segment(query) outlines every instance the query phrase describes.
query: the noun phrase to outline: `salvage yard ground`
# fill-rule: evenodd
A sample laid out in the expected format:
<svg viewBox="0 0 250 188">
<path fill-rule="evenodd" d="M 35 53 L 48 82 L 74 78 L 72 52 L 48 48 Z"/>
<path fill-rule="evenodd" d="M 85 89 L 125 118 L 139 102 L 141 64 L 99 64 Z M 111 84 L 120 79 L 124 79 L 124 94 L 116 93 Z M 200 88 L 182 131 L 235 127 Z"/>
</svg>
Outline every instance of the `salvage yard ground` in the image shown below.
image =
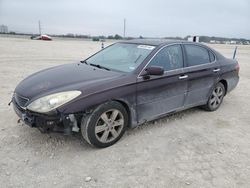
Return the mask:
<svg viewBox="0 0 250 188">
<path fill-rule="evenodd" d="M 79 135 L 67 136 L 56 134 L 42 134 L 36 129 L 32 129 L 21 123 L 17 123 L 18 119 L 12 108 L 7 105 L 15 87 L 22 79 L 33 73 L 42 69 L 61 64 L 72 63 L 83 59 L 101 49 L 101 43 L 81 40 L 57 39 L 50 41 L 38 41 L 25 38 L 16 38 L 0 35 L 0 168 L 0 187 L 61 187 L 65 188 L 72 187 L 184 187 L 250 187 L 250 50 L 250 46 L 238 46 L 237 58 L 240 65 L 240 82 L 237 88 L 226 96 L 222 105 L 216 112 L 206 112 L 198 108 L 190 109 L 144 125 L 128 131 L 118 143 L 106 149 L 96 149 L 89 146 Z M 227 57 L 232 57 L 234 45 L 211 45 L 217 50 Z M 105 42 L 106 46 L 112 42 Z"/>
</svg>

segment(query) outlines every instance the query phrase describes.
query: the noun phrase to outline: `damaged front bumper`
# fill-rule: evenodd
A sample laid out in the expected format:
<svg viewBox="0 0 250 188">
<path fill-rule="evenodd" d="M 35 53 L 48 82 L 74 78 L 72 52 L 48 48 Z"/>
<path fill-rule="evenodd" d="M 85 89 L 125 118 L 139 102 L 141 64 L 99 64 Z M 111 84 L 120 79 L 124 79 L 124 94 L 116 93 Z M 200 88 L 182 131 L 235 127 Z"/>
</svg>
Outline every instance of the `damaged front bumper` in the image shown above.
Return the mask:
<svg viewBox="0 0 250 188">
<path fill-rule="evenodd" d="M 68 135 L 72 133 L 72 131 L 77 132 L 79 132 L 79 128 L 77 122 L 77 117 L 73 114 L 63 114 L 55 111 L 55 112 L 48 114 L 43 114 L 32 112 L 19 106 L 15 101 L 16 100 L 12 100 L 14 110 L 19 117 L 21 121 L 22 121 L 27 125 L 31 127 L 35 127 L 39 129 L 42 133 L 55 132 L 60 132 L 65 134 Z"/>
</svg>

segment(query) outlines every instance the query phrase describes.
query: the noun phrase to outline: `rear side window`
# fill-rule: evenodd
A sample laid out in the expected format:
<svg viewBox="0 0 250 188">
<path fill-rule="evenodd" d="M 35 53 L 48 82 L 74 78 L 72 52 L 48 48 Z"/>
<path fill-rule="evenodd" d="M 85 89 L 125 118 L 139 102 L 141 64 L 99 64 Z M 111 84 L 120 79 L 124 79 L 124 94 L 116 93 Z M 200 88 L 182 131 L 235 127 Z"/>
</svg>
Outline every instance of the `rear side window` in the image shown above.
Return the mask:
<svg viewBox="0 0 250 188">
<path fill-rule="evenodd" d="M 210 62 L 210 58 L 209 53 L 207 49 L 199 46 L 193 45 L 185 45 L 186 54 L 187 56 L 187 60 L 188 66 L 192 66 L 205 64 Z"/>
<path fill-rule="evenodd" d="M 164 48 L 156 54 L 156 55 L 149 64 L 148 66 L 158 66 L 163 67 L 165 71 L 167 71 L 182 68 L 183 66 L 183 61 L 182 50 L 180 45 L 172 45 Z"/>
</svg>

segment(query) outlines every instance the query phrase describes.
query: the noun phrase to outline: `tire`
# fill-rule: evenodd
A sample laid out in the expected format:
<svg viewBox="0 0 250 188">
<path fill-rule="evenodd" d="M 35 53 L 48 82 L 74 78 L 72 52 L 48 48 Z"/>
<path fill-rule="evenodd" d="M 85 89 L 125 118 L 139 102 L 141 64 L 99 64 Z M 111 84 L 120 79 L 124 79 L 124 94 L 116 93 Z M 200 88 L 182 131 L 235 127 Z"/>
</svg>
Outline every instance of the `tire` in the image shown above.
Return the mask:
<svg viewBox="0 0 250 188">
<path fill-rule="evenodd" d="M 211 92 L 206 105 L 203 108 L 208 111 L 214 111 L 218 109 L 222 103 L 223 101 L 223 99 L 225 95 L 225 89 L 224 85 L 220 82 L 216 84 L 213 89 L 212 92 Z"/>
<path fill-rule="evenodd" d="M 101 148 L 107 147 L 112 145 L 116 143 L 123 135 L 128 125 L 128 114 L 126 110 L 123 106 L 123 105 L 118 102 L 114 101 L 113 101 L 102 104 L 95 109 L 94 109 L 92 113 L 87 115 L 82 118 L 81 125 L 81 132 L 84 139 L 90 144 L 96 147 Z"/>
</svg>

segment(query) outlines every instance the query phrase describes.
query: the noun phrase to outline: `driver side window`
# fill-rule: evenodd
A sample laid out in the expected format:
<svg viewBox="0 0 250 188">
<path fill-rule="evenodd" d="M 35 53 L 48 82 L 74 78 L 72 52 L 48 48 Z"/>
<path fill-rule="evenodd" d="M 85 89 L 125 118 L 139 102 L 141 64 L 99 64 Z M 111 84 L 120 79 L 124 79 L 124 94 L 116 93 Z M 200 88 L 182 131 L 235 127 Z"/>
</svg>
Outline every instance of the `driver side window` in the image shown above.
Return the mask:
<svg viewBox="0 0 250 188">
<path fill-rule="evenodd" d="M 159 51 L 156 55 L 151 61 L 148 66 L 157 66 L 164 67 L 162 68 L 166 71 L 182 68 L 183 68 L 183 61 L 182 50 L 180 45 L 170 45 L 172 46 L 168 46 Z"/>
</svg>

